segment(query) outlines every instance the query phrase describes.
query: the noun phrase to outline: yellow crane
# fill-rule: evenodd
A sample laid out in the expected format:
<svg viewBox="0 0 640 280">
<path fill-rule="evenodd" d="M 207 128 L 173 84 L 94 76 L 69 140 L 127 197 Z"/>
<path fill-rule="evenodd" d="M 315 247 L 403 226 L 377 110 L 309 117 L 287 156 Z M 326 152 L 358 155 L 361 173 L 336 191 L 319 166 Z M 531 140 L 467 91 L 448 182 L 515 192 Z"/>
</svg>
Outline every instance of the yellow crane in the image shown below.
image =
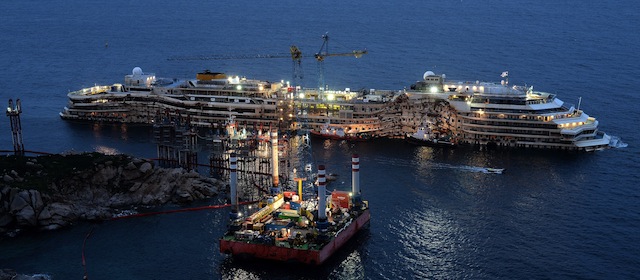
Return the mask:
<svg viewBox="0 0 640 280">
<path fill-rule="evenodd" d="M 291 58 L 293 62 L 292 77 L 292 84 L 294 87 L 300 85 L 303 78 L 302 59 L 304 57 L 302 51 L 295 45 L 291 45 L 289 54 L 279 53 L 281 54 L 258 54 L 252 55 L 248 54 L 232 55 L 217 55 L 195 56 L 172 57 L 167 60 L 171 61 L 186 60 L 216 60 L 239 59 L 254 59 L 277 58 Z M 362 55 L 367 54 L 367 50 L 354 50 L 350 52 L 340 53 L 329 53 L 328 49 L 329 37 L 327 32 L 322 36 L 323 42 L 319 52 L 312 56 L 317 60 L 319 73 L 318 72 L 319 82 L 318 88 L 322 93 L 325 89 L 324 61 L 326 57 L 343 56 L 353 56 L 359 59 Z"/>
</svg>

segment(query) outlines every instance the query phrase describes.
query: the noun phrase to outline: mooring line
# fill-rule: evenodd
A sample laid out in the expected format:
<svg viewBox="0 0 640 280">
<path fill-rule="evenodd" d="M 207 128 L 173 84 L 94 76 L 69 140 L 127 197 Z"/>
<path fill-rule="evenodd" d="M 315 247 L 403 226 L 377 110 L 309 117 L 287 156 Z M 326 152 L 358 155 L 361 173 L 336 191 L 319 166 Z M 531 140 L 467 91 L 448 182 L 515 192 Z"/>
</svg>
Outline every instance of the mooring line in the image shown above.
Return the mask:
<svg viewBox="0 0 640 280">
<path fill-rule="evenodd" d="M 184 212 L 197 211 L 211 209 L 217 209 L 229 207 L 232 205 L 230 204 L 223 204 L 221 205 L 213 205 L 197 207 L 190 208 L 186 208 L 170 210 L 154 212 L 140 213 L 133 214 L 129 215 L 114 217 L 110 220 L 116 220 L 132 218 L 151 216 L 165 214 Z M 257 203 L 259 201 L 247 201 L 239 203 L 240 205 L 253 204 Z"/>
</svg>

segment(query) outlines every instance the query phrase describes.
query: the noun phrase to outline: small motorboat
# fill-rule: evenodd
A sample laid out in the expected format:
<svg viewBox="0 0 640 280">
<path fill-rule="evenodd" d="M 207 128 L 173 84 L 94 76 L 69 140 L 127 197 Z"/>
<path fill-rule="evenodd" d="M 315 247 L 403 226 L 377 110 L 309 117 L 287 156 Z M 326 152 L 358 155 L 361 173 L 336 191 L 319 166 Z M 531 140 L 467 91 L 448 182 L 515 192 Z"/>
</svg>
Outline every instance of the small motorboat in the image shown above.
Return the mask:
<svg viewBox="0 0 640 280">
<path fill-rule="evenodd" d="M 501 174 L 503 173 L 504 169 L 505 168 L 485 168 L 486 173 Z"/>
</svg>

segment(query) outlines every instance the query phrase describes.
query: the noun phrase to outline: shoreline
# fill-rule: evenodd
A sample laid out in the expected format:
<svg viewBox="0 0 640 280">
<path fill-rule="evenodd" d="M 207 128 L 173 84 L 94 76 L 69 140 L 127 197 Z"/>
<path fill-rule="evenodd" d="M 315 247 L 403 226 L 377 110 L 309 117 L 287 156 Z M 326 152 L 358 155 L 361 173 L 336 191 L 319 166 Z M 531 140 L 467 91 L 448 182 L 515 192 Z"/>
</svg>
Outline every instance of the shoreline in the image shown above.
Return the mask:
<svg viewBox="0 0 640 280">
<path fill-rule="evenodd" d="M 194 171 L 187 171 L 181 168 L 167 168 L 157 167 L 152 161 L 121 154 L 117 155 L 106 155 L 98 153 L 83 153 L 79 154 L 57 154 L 34 157 L 22 156 L 0 156 L 0 234 L 11 236 L 26 230 L 43 231 L 67 227 L 80 220 L 97 221 L 112 219 L 122 213 L 141 206 L 158 206 L 170 203 L 183 204 L 217 196 L 225 185 L 221 180 L 205 177 Z"/>
</svg>

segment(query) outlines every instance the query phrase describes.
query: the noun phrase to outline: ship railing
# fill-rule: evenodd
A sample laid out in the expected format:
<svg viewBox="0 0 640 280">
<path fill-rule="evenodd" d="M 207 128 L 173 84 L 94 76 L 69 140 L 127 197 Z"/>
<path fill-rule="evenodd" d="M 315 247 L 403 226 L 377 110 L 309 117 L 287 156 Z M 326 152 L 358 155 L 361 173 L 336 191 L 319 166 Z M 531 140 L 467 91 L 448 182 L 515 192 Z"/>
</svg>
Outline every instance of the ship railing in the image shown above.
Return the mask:
<svg viewBox="0 0 640 280">
<path fill-rule="evenodd" d="M 111 86 L 95 86 L 93 87 L 88 88 L 84 88 L 82 89 L 77 91 L 69 92 L 69 95 L 91 95 L 108 92 L 111 88 Z"/>
</svg>

